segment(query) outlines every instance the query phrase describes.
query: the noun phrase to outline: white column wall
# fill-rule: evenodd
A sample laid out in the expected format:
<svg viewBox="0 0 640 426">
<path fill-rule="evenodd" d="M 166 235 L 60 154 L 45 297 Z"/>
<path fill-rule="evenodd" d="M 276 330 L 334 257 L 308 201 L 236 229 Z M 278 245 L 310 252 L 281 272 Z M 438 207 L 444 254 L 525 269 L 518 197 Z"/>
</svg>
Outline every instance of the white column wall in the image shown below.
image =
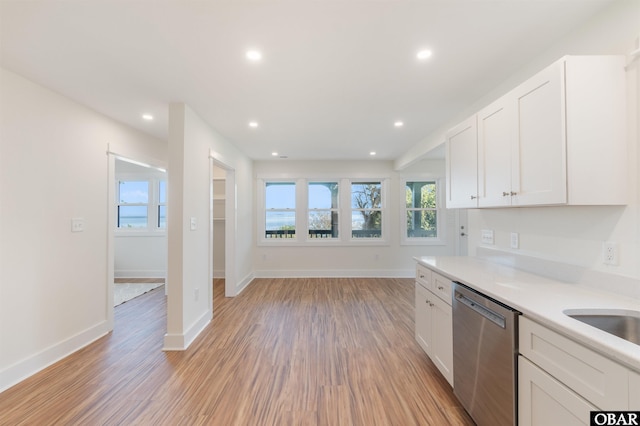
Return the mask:
<svg viewBox="0 0 640 426">
<path fill-rule="evenodd" d="M 237 189 L 237 223 L 244 224 L 237 229 L 235 249 L 236 270 L 227 274 L 227 279 L 231 279 L 239 289 L 251 280 L 252 226 L 247 216 L 252 217 L 252 163 L 250 159 L 222 137 L 185 104 L 175 103 L 170 105 L 169 116 L 169 148 L 168 237 L 169 250 L 168 273 L 168 320 L 165 350 L 184 350 L 206 325 L 212 316 L 208 301 L 211 284 L 209 277 L 210 254 L 209 249 L 211 236 L 209 227 L 210 209 L 210 152 L 214 151 L 229 166 L 235 170 Z M 196 230 L 191 230 L 191 218 L 196 221 Z"/>
</svg>

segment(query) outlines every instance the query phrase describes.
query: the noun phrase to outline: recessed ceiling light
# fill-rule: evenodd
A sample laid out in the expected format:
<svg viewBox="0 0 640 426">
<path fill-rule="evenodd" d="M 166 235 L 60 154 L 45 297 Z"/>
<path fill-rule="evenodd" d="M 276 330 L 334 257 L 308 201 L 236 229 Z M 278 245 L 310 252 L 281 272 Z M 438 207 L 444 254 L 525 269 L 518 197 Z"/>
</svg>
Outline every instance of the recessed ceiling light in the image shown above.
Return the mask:
<svg viewBox="0 0 640 426">
<path fill-rule="evenodd" d="M 260 61 L 262 58 L 262 54 L 260 51 L 256 50 L 250 50 L 246 52 L 246 58 L 251 61 L 254 62 Z"/>
<path fill-rule="evenodd" d="M 272 154 L 271 155 L 275 157 L 276 156 L 278 156 L 278 153 L 276 152 L 272 152 Z"/>
<path fill-rule="evenodd" d="M 149 114 L 144 114 L 143 113 L 142 118 L 145 120 L 149 121 L 153 120 L 153 116 Z"/>
<path fill-rule="evenodd" d="M 257 128 L 258 127 L 258 123 L 256 121 L 252 121 L 248 123 L 249 127 L 253 128 Z"/>
<path fill-rule="evenodd" d="M 418 51 L 417 56 L 416 54 L 417 59 L 423 61 L 427 59 L 432 56 L 432 51 L 427 49 L 426 50 L 422 50 Z"/>
<path fill-rule="evenodd" d="M 397 127 L 403 127 L 404 125 L 405 124 L 401 121 L 396 121 L 395 123 L 394 121 L 394 126 Z"/>
<path fill-rule="evenodd" d="M 369 156 L 375 156 L 376 154 L 376 152 L 375 151 L 371 151 L 369 154 L 371 155 Z"/>
</svg>

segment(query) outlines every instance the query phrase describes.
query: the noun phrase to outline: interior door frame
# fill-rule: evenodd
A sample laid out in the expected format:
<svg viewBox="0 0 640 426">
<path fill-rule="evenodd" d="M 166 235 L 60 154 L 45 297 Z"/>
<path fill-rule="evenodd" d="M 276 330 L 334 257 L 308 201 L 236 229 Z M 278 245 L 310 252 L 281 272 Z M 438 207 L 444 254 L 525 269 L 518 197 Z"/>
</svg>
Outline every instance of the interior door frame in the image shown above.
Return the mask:
<svg viewBox="0 0 640 426">
<path fill-rule="evenodd" d="M 236 188 L 235 169 L 228 160 L 214 150 L 210 150 L 209 184 L 210 186 L 210 210 L 209 231 L 210 235 L 209 242 L 209 276 L 212 284 L 214 275 L 213 256 L 214 258 L 213 239 L 214 226 L 213 217 L 213 176 L 214 178 L 213 170 L 214 166 L 225 170 L 226 174 L 225 179 L 225 270 L 224 274 L 225 284 L 225 297 L 234 297 L 237 295 L 236 282 L 236 252 L 235 248 L 236 234 Z M 209 300 L 211 312 L 213 312 L 213 284 L 209 285 Z"/>
<path fill-rule="evenodd" d="M 113 304 L 114 296 L 115 262 L 115 231 L 117 214 L 116 199 L 116 195 L 115 164 L 116 160 L 127 161 L 167 172 L 167 168 L 166 164 L 156 159 L 148 158 L 139 155 L 131 156 L 112 151 L 107 143 L 107 165 L 108 169 L 107 176 L 108 183 L 107 198 L 107 252 L 106 307 L 106 314 L 108 330 L 112 331 L 114 327 L 114 308 Z M 165 293 L 167 283 L 165 270 Z"/>
</svg>

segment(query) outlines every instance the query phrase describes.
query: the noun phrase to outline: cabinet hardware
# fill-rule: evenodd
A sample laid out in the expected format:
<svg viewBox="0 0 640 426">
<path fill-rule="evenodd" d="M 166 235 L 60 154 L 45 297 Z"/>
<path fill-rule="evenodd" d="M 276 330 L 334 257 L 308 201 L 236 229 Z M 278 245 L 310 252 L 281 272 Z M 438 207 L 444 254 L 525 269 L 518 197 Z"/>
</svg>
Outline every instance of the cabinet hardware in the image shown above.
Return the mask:
<svg viewBox="0 0 640 426">
<path fill-rule="evenodd" d="M 438 290 L 442 290 L 445 288 L 442 286 L 438 286 Z"/>
<path fill-rule="evenodd" d="M 510 194 L 509 192 L 503 192 L 502 195 L 505 196 L 509 196 Z M 511 195 L 512 194 L 514 193 L 511 193 Z"/>
<path fill-rule="evenodd" d="M 509 194 L 512 196 L 518 195 L 517 194 L 517 192 L 513 192 L 513 191 Z"/>
<path fill-rule="evenodd" d="M 476 199 L 477 197 L 478 196 L 471 195 L 470 198 L 472 200 Z"/>
</svg>

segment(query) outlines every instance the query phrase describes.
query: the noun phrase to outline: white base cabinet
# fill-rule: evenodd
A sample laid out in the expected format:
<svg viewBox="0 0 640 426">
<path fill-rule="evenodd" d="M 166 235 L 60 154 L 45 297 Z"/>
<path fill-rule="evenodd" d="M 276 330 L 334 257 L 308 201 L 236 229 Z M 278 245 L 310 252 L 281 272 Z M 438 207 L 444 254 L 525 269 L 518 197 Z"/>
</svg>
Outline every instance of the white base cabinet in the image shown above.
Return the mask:
<svg viewBox="0 0 640 426">
<path fill-rule="evenodd" d="M 640 374 L 627 368 L 596 352 L 525 317 L 521 317 L 519 323 L 519 336 L 518 417 L 520 426 L 557 424 L 568 425 L 590 425 L 590 411 L 623 411 L 640 409 Z"/>
<path fill-rule="evenodd" d="M 523 357 L 519 355 L 518 370 L 519 377 L 518 388 L 519 426 L 546 426 L 551 425 L 576 426 L 589 425 L 590 411 L 598 409 L 564 385 Z"/>
<path fill-rule="evenodd" d="M 416 340 L 448 382 L 453 386 L 453 340 L 451 296 L 451 282 L 446 278 L 423 267 L 418 264 L 415 286 L 415 336 Z"/>
</svg>

